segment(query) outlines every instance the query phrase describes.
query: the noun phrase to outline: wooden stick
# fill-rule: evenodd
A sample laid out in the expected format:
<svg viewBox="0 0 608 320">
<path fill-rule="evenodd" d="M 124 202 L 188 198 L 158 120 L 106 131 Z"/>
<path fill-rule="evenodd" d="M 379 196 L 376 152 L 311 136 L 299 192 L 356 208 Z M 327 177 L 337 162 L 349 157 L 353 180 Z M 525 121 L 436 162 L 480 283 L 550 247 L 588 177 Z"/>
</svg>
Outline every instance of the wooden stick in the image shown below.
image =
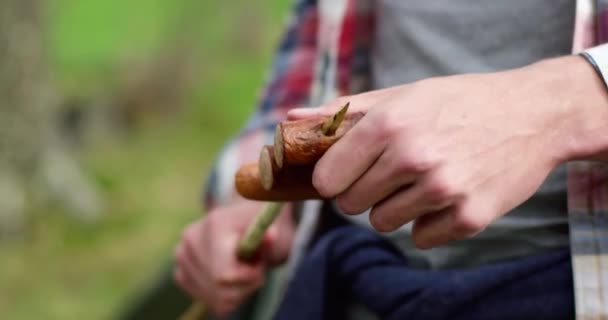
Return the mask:
<svg viewBox="0 0 608 320">
<path fill-rule="evenodd" d="M 292 121 L 286 121 L 279 124 L 276 129 L 273 148 L 276 162 L 280 169 L 287 165 L 314 165 L 329 148 L 337 141 L 363 117 L 364 113 L 357 113 L 347 114 L 343 119 L 342 125 L 337 128 L 335 132 L 331 132 L 331 126 L 327 128 L 332 135 L 323 135 L 322 129 L 328 120 L 335 118 L 340 119 L 336 116 L 332 117 L 314 118 Z"/>
<path fill-rule="evenodd" d="M 239 243 L 237 255 L 242 261 L 251 261 L 258 248 L 263 240 L 265 231 L 269 228 L 281 211 L 283 204 L 282 202 L 268 202 L 260 213 L 248 228 L 245 234 Z"/>
<path fill-rule="evenodd" d="M 281 170 L 276 162 L 274 154 L 274 146 L 264 146 L 260 154 L 259 161 L 258 160 L 259 168 L 259 173 L 261 181 L 262 186 L 267 190 L 272 190 L 276 183 Z"/>
<path fill-rule="evenodd" d="M 263 201 L 283 201 L 287 202 L 294 201 L 299 201 L 311 199 L 323 199 L 312 185 L 312 169 L 309 167 L 301 167 L 289 171 L 289 178 L 281 177 L 286 180 L 278 184 L 274 185 L 272 189 L 268 190 L 263 186 L 258 163 L 250 163 L 240 167 L 235 176 L 235 186 L 238 193 L 245 198 L 252 200 Z"/>
</svg>

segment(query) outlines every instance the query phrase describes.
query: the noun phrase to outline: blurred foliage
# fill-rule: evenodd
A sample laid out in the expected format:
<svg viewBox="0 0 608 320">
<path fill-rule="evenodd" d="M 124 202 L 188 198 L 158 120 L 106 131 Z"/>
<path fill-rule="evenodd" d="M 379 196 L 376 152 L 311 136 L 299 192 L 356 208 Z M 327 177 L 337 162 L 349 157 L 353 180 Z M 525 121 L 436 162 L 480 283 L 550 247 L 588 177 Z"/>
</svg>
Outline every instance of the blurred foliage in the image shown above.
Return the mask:
<svg viewBox="0 0 608 320">
<path fill-rule="evenodd" d="M 150 280 L 169 258 L 184 226 L 199 217 L 201 184 L 213 159 L 223 142 L 237 131 L 251 111 L 268 66 L 289 6 L 287 1 L 268 2 L 259 0 L 246 2 L 199 0 L 90 0 L 86 1 L 56 0 L 50 3 L 48 44 L 56 88 L 60 96 L 85 102 L 82 108 L 103 107 L 89 102 L 107 98 L 109 105 L 140 66 L 155 66 L 168 51 L 170 57 L 185 57 L 189 79 L 180 93 L 179 105 L 167 105 L 163 111 L 136 123 L 128 130 L 104 139 L 96 139 L 79 147 L 79 156 L 89 176 L 102 191 L 105 202 L 105 214 L 97 224 L 85 224 L 74 220 L 54 207 L 40 208 L 31 213 L 29 222 L 31 227 L 23 240 L 0 244 L 0 319 L 110 319 L 127 299 Z M 144 87 L 141 94 L 152 94 L 155 87 Z M 161 79 L 164 73 L 144 73 Z"/>
</svg>

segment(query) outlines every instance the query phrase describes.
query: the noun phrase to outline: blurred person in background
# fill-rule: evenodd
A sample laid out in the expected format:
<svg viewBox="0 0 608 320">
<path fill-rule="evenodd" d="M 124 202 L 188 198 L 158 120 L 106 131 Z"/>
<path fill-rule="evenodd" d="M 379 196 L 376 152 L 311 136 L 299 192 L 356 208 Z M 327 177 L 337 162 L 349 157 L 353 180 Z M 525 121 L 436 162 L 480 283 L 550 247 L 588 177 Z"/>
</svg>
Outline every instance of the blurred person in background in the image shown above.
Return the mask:
<svg viewBox="0 0 608 320">
<path fill-rule="evenodd" d="M 605 86 L 608 46 L 602 46 L 607 29 L 604 3 L 584 0 L 534 1 L 313 1 L 298 1 L 275 60 L 272 73 L 257 110 L 239 137 L 229 143 L 219 157 L 205 191 L 206 216 L 188 227 L 176 251 L 175 279 L 182 288 L 221 317 L 233 313 L 258 291 L 250 317 L 302 319 L 308 317 L 459 319 L 568 319 L 608 315 L 608 307 L 599 299 L 607 273 L 598 262 L 602 254 L 608 228 L 603 218 L 608 174 L 604 163 L 608 146 L 608 99 Z M 232 188 L 233 175 L 240 164 L 256 160 L 262 145 L 271 141 L 277 121 L 333 114 L 346 101 L 367 115 L 322 157 L 315 168 L 313 183 L 320 193 L 336 202 L 311 201 L 289 205 L 268 232 L 256 263 L 241 263 L 234 255 L 239 238 L 263 204 L 240 198 Z M 370 231 L 389 232 L 381 237 Z M 320 108 L 289 110 L 308 106 Z"/>
</svg>

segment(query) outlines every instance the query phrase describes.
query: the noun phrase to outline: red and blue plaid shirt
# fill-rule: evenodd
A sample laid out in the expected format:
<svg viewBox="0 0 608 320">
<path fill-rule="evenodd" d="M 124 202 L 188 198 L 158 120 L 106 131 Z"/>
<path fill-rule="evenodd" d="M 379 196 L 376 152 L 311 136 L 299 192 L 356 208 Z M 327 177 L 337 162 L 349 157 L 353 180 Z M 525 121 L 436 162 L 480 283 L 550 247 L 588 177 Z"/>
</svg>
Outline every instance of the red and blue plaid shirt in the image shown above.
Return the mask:
<svg viewBox="0 0 608 320">
<path fill-rule="evenodd" d="M 273 63 L 270 78 L 263 92 L 256 111 L 241 134 L 224 148 L 208 181 L 204 202 L 208 208 L 230 202 L 237 196 L 233 187 L 233 177 L 236 170 L 241 164 L 256 160 L 261 146 L 272 141 L 275 124 L 284 118 L 288 110 L 295 107 L 316 106 L 339 96 L 358 93 L 369 89 L 370 58 L 374 21 L 374 0 L 299 0 L 295 6 L 293 15 L 287 28 Z M 572 260 L 574 273 L 577 319 L 604 319 L 608 314 L 608 166 L 602 163 L 582 162 L 568 163 L 568 195 Z M 608 40 L 608 0 L 577 0 L 575 26 L 572 51 L 575 53 Z"/>
</svg>

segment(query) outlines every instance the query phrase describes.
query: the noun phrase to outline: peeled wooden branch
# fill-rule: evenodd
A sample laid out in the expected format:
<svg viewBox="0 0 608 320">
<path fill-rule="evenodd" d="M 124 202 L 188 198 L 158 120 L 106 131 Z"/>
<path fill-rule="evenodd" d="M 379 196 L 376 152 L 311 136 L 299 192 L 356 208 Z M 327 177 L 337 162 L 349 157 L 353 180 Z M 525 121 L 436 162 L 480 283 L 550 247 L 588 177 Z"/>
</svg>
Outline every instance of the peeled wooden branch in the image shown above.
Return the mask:
<svg viewBox="0 0 608 320">
<path fill-rule="evenodd" d="M 328 117 L 313 118 L 293 121 L 287 121 L 280 123 L 275 130 L 274 153 L 277 165 L 281 168 L 286 165 L 314 165 L 326 151 L 362 118 L 364 114 L 359 112 L 346 115 L 342 123 L 332 135 L 324 135 L 322 129 L 323 125 L 327 122 Z"/>
<path fill-rule="evenodd" d="M 273 150 L 273 146 L 264 146 L 260 154 L 258 163 L 259 165 L 259 172 L 262 185 L 267 190 L 277 189 L 297 185 L 312 185 L 312 175 L 314 166 L 288 166 L 283 168 L 279 168 L 276 162 Z"/>
<path fill-rule="evenodd" d="M 346 114 L 349 104 L 346 104 L 343 108 L 331 117 L 321 117 L 296 121 L 286 121 L 278 125 L 276 133 L 274 146 L 264 146 L 260 154 L 257 172 L 252 164 L 246 165 L 239 169 L 235 178 L 236 188 L 241 195 L 252 200 L 279 201 L 294 201 L 321 198 L 312 185 L 312 174 L 315 163 L 326 151 L 334 143 L 362 118 L 363 113 Z"/>
<path fill-rule="evenodd" d="M 236 174 L 235 179 L 235 186 L 240 195 L 248 199 L 262 201 L 298 201 L 312 199 L 320 199 L 322 198 L 312 185 L 311 179 L 312 175 L 312 169 L 300 168 L 302 170 L 308 170 L 299 172 L 294 171 L 298 177 L 291 180 L 287 180 L 269 190 L 264 188 L 260 174 L 258 163 L 249 163 L 241 167 Z M 304 180 L 307 175 L 310 180 Z"/>
</svg>

